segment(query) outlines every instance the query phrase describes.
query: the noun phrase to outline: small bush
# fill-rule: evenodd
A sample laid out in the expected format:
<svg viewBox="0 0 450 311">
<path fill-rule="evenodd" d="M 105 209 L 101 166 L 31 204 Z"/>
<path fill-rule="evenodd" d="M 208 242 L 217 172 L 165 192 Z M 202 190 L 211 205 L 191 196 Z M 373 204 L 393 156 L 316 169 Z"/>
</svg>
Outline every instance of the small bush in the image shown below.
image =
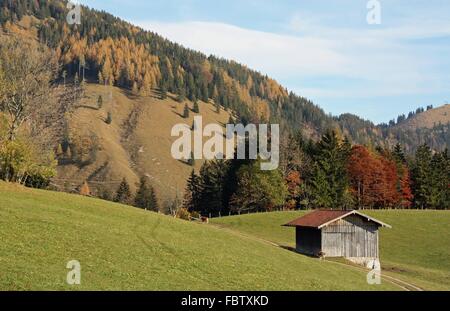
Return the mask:
<svg viewBox="0 0 450 311">
<path fill-rule="evenodd" d="M 110 124 L 111 124 L 113 120 L 112 119 L 112 113 L 110 112 L 109 111 L 105 120 L 105 123 Z"/>
<path fill-rule="evenodd" d="M 180 210 L 179 208 L 176 214 L 176 217 L 180 219 L 187 220 L 189 221 L 191 217 L 191 215 L 188 211 L 188 210 L 184 208 L 180 208 Z"/>
</svg>

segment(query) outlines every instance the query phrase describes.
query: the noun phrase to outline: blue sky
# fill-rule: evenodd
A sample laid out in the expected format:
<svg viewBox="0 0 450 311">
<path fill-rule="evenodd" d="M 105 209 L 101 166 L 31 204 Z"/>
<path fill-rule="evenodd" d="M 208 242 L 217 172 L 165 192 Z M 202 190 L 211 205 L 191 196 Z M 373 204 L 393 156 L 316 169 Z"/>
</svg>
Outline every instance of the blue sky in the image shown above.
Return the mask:
<svg viewBox="0 0 450 311">
<path fill-rule="evenodd" d="M 336 115 L 341 113 L 350 112 L 375 122 L 386 122 L 400 114 L 427 105 L 440 106 L 450 100 L 450 4 L 448 0 L 379 0 L 381 7 L 381 25 L 369 25 L 366 20 L 368 0 L 183 0 L 136 0 L 120 1 L 83 0 L 82 3 L 91 7 L 104 10 L 186 46 L 206 53 L 233 59 L 274 78 L 289 89 L 312 100 L 328 112 Z"/>
</svg>

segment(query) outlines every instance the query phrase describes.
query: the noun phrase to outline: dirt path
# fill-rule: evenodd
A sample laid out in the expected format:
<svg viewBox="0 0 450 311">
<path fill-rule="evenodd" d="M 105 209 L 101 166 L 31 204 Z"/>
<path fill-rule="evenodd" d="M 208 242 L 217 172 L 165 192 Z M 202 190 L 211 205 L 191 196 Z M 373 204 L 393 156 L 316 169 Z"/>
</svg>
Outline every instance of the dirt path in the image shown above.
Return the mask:
<svg viewBox="0 0 450 311">
<path fill-rule="evenodd" d="M 286 249 L 286 247 L 277 243 L 261 238 L 250 235 L 234 230 L 222 225 L 216 224 L 209 224 L 222 230 L 226 230 L 226 231 L 241 237 L 256 241 L 257 241 L 281 248 Z M 383 274 L 381 276 L 382 280 L 390 283 L 406 291 L 424 291 L 420 287 L 391 276 Z M 351 269 L 356 270 L 366 273 L 370 270 L 365 268 L 349 264 L 328 260 L 326 262 L 333 263 L 339 265 L 344 266 Z"/>
</svg>

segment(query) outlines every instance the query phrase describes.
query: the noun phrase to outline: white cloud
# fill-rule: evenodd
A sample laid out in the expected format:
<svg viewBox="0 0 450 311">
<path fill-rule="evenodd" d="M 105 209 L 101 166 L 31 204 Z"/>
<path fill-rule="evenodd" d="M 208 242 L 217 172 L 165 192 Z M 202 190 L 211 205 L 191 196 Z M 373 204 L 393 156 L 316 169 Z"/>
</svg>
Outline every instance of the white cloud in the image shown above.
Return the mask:
<svg viewBox="0 0 450 311">
<path fill-rule="evenodd" d="M 410 23 L 400 27 L 351 29 L 326 27 L 315 21 L 295 14 L 285 28 L 290 31 L 291 35 L 285 35 L 246 29 L 224 23 L 198 22 L 165 23 L 148 21 L 136 23 L 142 27 L 156 32 L 187 47 L 210 54 L 235 60 L 272 77 L 278 80 L 285 85 L 314 98 L 327 97 L 348 97 L 355 98 L 373 96 L 385 96 L 431 92 L 441 90 L 444 84 L 436 72 L 429 69 L 432 65 L 436 65 L 437 60 L 424 56 L 416 51 L 407 40 L 450 35 L 449 22 L 444 23 L 437 21 L 418 24 Z M 295 81 L 306 81 L 310 79 L 319 79 L 324 77 L 332 81 L 346 80 L 359 82 L 345 85 L 338 83 L 315 87 L 310 85 L 297 87 Z"/>
<path fill-rule="evenodd" d="M 173 23 L 147 22 L 142 22 L 137 24 L 146 29 L 154 31 L 166 37 L 187 47 L 210 54 L 235 60 L 255 69 L 273 76 L 288 75 L 298 72 L 305 72 L 313 74 L 321 74 L 338 73 L 344 65 L 345 59 L 335 51 L 331 41 L 310 37 L 296 37 L 263 32 L 245 29 L 223 23 L 195 22 Z"/>
</svg>

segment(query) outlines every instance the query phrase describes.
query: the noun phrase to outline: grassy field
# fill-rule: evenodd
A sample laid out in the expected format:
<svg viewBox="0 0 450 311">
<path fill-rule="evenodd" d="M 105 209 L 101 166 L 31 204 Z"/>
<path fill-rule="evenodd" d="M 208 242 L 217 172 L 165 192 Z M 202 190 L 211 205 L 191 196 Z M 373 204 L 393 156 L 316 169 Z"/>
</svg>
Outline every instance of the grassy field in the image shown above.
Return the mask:
<svg viewBox="0 0 450 311">
<path fill-rule="evenodd" d="M 375 287 L 367 285 L 365 273 L 319 260 L 302 256 L 268 244 L 251 237 L 247 238 L 233 231 L 220 229 L 213 225 L 196 224 L 141 210 L 104 201 L 66 194 L 27 189 L 14 185 L 0 182 L 0 290 L 392 290 L 398 288 L 390 284 Z M 71 287 L 66 284 L 66 264 L 71 260 L 78 260 L 81 264 L 81 286 Z"/>
<path fill-rule="evenodd" d="M 164 100 L 160 99 L 158 94 L 153 92 L 151 96 L 138 96 L 117 87 L 107 87 L 95 84 L 87 84 L 85 95 L 80 104 L 72 116 L 69 125 L 72 141 L 79 141 L 86 137 L 96 136 L 97 154 L 91 162 L 81 166 L 75 163 L 67 162 L 61 162 L 58 168 L 58 175 L 55 184 L 67 192 L 74 190 L 87 180 L 93 192 L 103 185 L 116 188 L 121 180 L 125 177 L 134 191 L 140 177 L 144 175 L 148 177 L 155 188 L 161 201 L 172 199 L 177 195 L 181 198 L 189 175 L 193 167 L 173 158 L 171 154 L 172 143 L 179 137 L 171 137 L 172 127 L 176 124 L 185 124 L 190 128 L 193 123 L 194 116 L 203 116 L 203 126 L 211 123 L 223 125 L 228 122 L 230 114 L 222 109 L 218 114 L 213 104 L 198 101 L 200 113 L 196 114 L 191 110 L 188 119 L 183 118 L 183 111 L 186 103 L 192 110 L 193 103 L 187 101 L 180 103 L 174 100 L 175 95 L 170 95 Z M 112 112 L 112 124 L 106 124 L 105 119 L 108 112 Z M 101 109 L 96 108 L 99 95 L 103 97 L 103 105 Z M 195 162 L 195 169 L 199 170 L 203 162 L 199 160 Z"/>
<path fill-rule="evenodd" d="M 380 248 L 382 265 L 385 274 L 397 277 L 427 290 L 450 290 L 450 212 L 446 211 L 365 211 L 365 213 L 392 225 L 392 229 L 380 229 Z M 283 227 L 281 225 L 306 213 L 304 212 L 278 212 L 237 216 L 214 219 L 213 223 L 254 236 L 291 247 L 295 246 L 295 229 Z"/>
</svg>

